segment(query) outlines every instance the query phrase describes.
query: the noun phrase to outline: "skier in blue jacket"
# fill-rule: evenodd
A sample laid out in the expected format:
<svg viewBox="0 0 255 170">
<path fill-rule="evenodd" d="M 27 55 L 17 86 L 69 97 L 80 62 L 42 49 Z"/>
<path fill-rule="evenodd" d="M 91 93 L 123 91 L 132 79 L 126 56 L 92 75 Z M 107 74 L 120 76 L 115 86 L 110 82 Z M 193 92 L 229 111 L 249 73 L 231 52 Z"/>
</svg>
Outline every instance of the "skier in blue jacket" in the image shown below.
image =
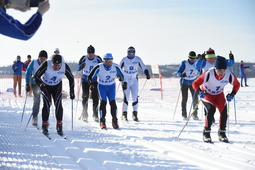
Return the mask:
<svg viewBox="0 0 255 170">
<path fill-rule="evenodd" d="M 47 60 L 48 56 L 47 52 L 45 50 L 41 50 L 39 54 L 38 59 L 32 60 L 28 66 L 27 70 L 26 71 L 26 91 L 27 93 L 31 91 L 30 86 L 30 82 L 32 85 L 32 89 L 34 97 L 33 100 L 33 114 L 32 125 L 37 127 L 38 121 L 38 116 L 40 105 L 40 87 L 37 85 L 32 77 L 33 76 L 34 76 L 39 67 L 43 62 Z"/>
<path fill-rule="evenodd" d="M 0 34 L 14 38 L 22 40 L 27 40 L 29 39 L 33 36 L 40 26 L 42 21 L 42 17 L 44 13 L 48 11 L 49 7 L 49 1 L 47 0 L 44 1 L 39 3 L 37 12 L 24 24 L 23 24 L 17 20 L 16 20 L 11 16 L 6 13 L 6 7 L 16 9 L 24 12 L 30 8 L 26 2 L 27 1 L 22 0 L 12 0 L 10 3 L 8 0 L 0 0 Z M 24 5 L 23 2 L 23 1 L 24 1 Z"/>
</svg>

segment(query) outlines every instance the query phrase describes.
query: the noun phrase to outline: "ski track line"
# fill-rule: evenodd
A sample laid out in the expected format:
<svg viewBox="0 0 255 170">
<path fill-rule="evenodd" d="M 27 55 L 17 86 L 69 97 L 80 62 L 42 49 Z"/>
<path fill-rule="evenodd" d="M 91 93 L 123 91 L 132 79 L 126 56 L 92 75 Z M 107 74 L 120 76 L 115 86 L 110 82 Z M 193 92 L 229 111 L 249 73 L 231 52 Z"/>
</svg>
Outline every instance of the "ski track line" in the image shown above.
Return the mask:
<svg viewBox="0 0 255 170">
<path fill-rule="evenodd" d="M 55 161 L 60 165 L 62 169 L 105 169 L 103 165 L 98 164 L 98 162 L 90 157 L 80 149 L 73 144 L 72 141 L 69 140 L 69 136 L 68 135 L 66 140 L 55 133 L 48 132 L 50 133 L 51 140 L 50 140 L 42 134 L 43 140 L 40 140 L 40 142 L 45 148 Z M 60 148 L 62 152 L 59 152 Z"/>
<path fill-rule="evenodd" d="M 218 162 L 222 161 L 222 158 L 215 157 L 210 155 L 210 156 L 205 153 L 200 151 L 198 152 L 201 152 L 201 156 L 194 156 L 192 153 L 197 150 L 189 149 L 191 148 L 187 147 L 182 145 L 177 145 L 175 143 L 171 142 L 170 144 L 171 146 L 169 148 L 169 143 L 165 146 L 164 144 L 155 142 L 156 141 L 149 141 L 142 139 L 141 139 L 140 135 L 136 135 L 135 133 L 127 132 L 124 130 L 120 130 L 118 134 L 115 130 L 106 130 L 105 133 L 109 133 L 112 134 L 117 135 L 125 139 L 128 139 L 133 142 L 139 145 L 155 151 L 158 152 L 160 149 L 160 153 L 171 157 L 170 159 L 179 160 L 184 160 L 185 158 L 185 162 L 200 167 L 207 169 L 211 166 L 217 169 L 229 168 L 230 169 L 235 169 L 235 167 L 230 167 L 223 164 L 218 164 Z M 204 157 L 208 157 L 207 161 L 204 160 Z M 182 149 L 180 150 L 181 147 L 185 147 L 187 149 Z M 175 146 L 173 146 L 172 145 L 176 145 Z M 233 164 L 233 162 L 230 163 Z M 216 160 L 214 161 L 211 160 Z"/>
<path fill-rule="evenodd" d="M 216 163 L 219 169 L 224 168 L 239 169 L 245 167 L 243 166 L 247 166 L 247 169 L 252 168 L 249 166 L 246 165 L 248 164 L 243 164 L 242 162 L 238 162 L 220 157 L 212 155 L 210 155 L 210 161 L 206 163 L 200 163 L 204 161 L 204 157 L 209 157 L 209 155 L 205 154 L 203 153 L 205 152 L 201 152 L 201 156 L 194 158 L 194 156 L 192 153 L 197 150 L 195 150 L 191 148 L 184 144 L 185 145 L 178 144 L 171 142 L 171 147 L 169 147 L 169 143 L 167 144 L 161 149 L 163 153 L 167 154 L 173 152 L 174 150 L 174 155 L 178 154 L 181 161 L 184 157 L 188 157 L 187 162 L 192 163 L 193 163 L 204 168 L 208 168 L 208 164 L 211 164 L 214 168 Z M 124 130 L 121 130 L 121 134 L 117 133 L 115 133 L 121 137 L 122 137 L 138 142 L 143 146 L 146 145 L 148 148 L 156 150 L 156 151 L 163 146 L 165 145 L 161 143 L 163 141 L 149 141 L 142 139 L 144 137 L 140 137 L 140 134 L 135 134 L 137 133 L 133 130 L 131 135 L 131 133 Z M 229 164 L 234 166 L 227 166 L 224 164 L 217 163 L 222 161 L 223 158 L 225 162 L 229 162 Z M 221 150 L 225 147 L 226 147 L 224 143 L 219 143 L 222 144 L 218 146 L 223 146 Z M 184 147 L 187 149 L 181 150 L 177 148 L 182 148 Z M 238 152 L 241 149 L 237 149 Z M 211 160 L 215 160 L 216 161 L 211 161 Z M 196 160 L 198 161 L 194 161 L 194 159 Z M 110 133 L 112 133 L 111 130 Z M 125 131 L 125 134 L 123 133 Z M 225 144 L 228 145 L 230 144 Z M 168 149 L 170 148 L 171 150 Z"/>
<path fill-rule="evenodd" d="M 91 142 L 84 145 L 82 140 L 81 140 L 79 135 L 78 137 L 78 141 L 74 142 L 80 149 L 84 149 L 84 152 L 86 152 L 89 154 L 95 159 L 102 162 L 107 168 L 112 169 L 117 169 L 121 168 L 118 166 L 122 164 L 122 161 L 124 165 L 125 163 L 127 158 L 122 156 L 123 152 L 119 157 L 117 152 L 111 156 L 110 153 L 105 153 L 110 151 L 105 150 L 104 152 L 100 153 L 100 155 L 95 152 L 100 152 L 101 149 L 97 142 L 93 142 L 93 144 L 91 144 Z M 137 146 L 143 146 L 140 148 L 144 148 L 144 146 L 142 145 L 136 145 L 139 143 L 137 143 L 131 138 L 126 138 L 126 136 L 119 134 L 121 135 L 117 135 L 115 134 L 122 130 L 116 130 L 112 128 L 108 128 L 107 130 L 103 130 L 99 128 L 99 124 L 94 122 L 89 122 L 85 124 L 86 133 L 86 136 L 91 136 L 87 133 L 91 133 L 93 137 L 96 133 L 100 137 L 96 140 L 100 140 L 106 141 L 106 143 L 110 142 L 110 144 L 112 140 L 117 141 L 118 145 L 126 144 L 127 140 L 131 142 Z M 165 167 L 177 169 L 176 166 L 180 168 L 183 164 L 177 166 L 178 162 L 180 162 L 179 160 L 171 159 L 167 159 L 169 164 L 165 165 L 161 163 L 160 165 L 155 165 L 159 168 Z M 123 165 L 121 167 L 122 169 L 128 169 L 132 168 L 132 164 L 136 164 L 138 163 L 136 161 L 131 163 L 125 168 L 123 166 Z M 138 149 L 138 151 L 134 151 L 141 155 L 144 149 Z M 146 162 L 144 163 L 139 162 L 140 167 L 141 169 L 141 165 L 146 168 Z M 158 153 L 162 158 L 166 158 L 164 154 L 160 153 Z M 138 166 L 134 165 L 134 168 Z M 133 152 L 132 148 L 130 151 Z M 118 138 L 116 139 L 111 139 L 113 138 Z M 95 149 L 95 148 L 99 148 L 100 149 Z M 115 163 L 117 160 L 117 164 Z"/>
</svg>

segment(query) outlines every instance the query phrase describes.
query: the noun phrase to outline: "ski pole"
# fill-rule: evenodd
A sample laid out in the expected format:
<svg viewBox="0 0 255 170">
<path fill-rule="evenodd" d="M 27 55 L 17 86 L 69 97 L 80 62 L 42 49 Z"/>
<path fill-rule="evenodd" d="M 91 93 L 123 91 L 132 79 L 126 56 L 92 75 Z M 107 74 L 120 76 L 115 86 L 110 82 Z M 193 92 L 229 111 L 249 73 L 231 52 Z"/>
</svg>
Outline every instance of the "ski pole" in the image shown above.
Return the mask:
<svg viewBox="0 0 255 170">
<path fill-rule="evenodd" d="M 73 99 L 72 101 L 71 107 L 72 113 L 72 132 L 73 130 Z"/>
<path fill-rule="evenodd" d="M 80 93 L 80 88 L 82 83 L 81 79 L 79 82 L 78 91 L 77 101 L 76 104 L 75 117 L 76 118 L 77 113 L 78 109 L 78 105 Z"/>
<path fill-rule="evenodd" d="M 22 116 L 21 119 L 21 123 L 23 120 L 23 118 L 25 110 L 27 99 L 28 94 L 27 96 L 28 93 L 26 93 L 25 102 L 23 108 Z"/>
<path fill-rule="evenodd" d="M 234 108 L 235 120 L 235 124 L 237 124 L 237 120 L 236 111 L 236 105 L 235 96 L 234 99 Z"/>
<path fill-rule="evenodd" d="M 147 79 L 146 79 L 143 85 L 142 89 L 141 89 L 139 94 L 138 96 L 139 98 L 144 88 L 147 81 Z"/>
<path fill-rule="evenodd" d="M 183 131 L 184 129 L 187 125 L 191 117 L 196 110 L 201 100 L 200 99 L 194 108 L 191 114 L 189 115 L 187 120 L 185 124 L 177 137 L 178 139 L 179 137 Z"/>
<path fill-rule="evenodd" d="M 191 102 L 190 111 L 189 111 L 189 116 L 190 116 L 191 112 L 192 111 L 192 115 L 196 110 L 195 111 L 194 110 L 192 111 L 192 107 L 193 107 L 194 101 L 197 94 L 197 93 L 196 91 L 194 93 L 192 98 L 192 103 Z M 196 105 L 197 107 L 199 107 Z M 194 108 L 195 109 L 195 108 Z"/>
<path fill-rule="evenodd" d="M 34 114 L 34 112 L 33 110 L 30 116 L 26 125 L 25 130 L 25 132 L 31 119 Z M 40 97 L 41 91 L 40 91 L 38 96 L 36 100 L 36 104 L 38 104 L 40 100 Z"/>
<path fill-rule="evenodd" d="M 227 108 L 227 112 L 228 122 L 228 126 L 227 124 L 228 128 L 228 137 L 229 135 L 229 102 L 226 104 L 228 105 Z"/>
<path fill-rule="evenodd" d="M 172 120 L 173 118 L 173 121 L 176 113 L 176 111 L 177 107 L 180 96 L 181 92 L 183 79 L 181 79 L 181 85 L 178 96 L 175 108 L 173 116 Z"/>
</svg>

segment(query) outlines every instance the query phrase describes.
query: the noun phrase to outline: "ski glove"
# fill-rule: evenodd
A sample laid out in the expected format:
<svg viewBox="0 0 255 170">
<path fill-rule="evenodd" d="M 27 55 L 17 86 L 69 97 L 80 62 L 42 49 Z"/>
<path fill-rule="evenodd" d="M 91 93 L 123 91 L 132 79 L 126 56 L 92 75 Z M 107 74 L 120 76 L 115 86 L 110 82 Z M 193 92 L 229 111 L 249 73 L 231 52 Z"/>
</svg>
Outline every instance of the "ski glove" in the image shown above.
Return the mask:
<svg viewBox="0 0 255 170">
<path fill-rule="evenodd" d="M 204 98 L 207 94 L 206 95 L 206 91 L 199 91 L 199 94 L 200 98 Z"/>
<path fill-rule="evenodd" d="M 47 85 L 43 83 L 41 83 L 40 86 L 41 91 L 44 91 L 44 88 L 45 90 Z"/>
<path fill-rule="evenodd" d="M 92 92 L 95 88 L 97 84 L 98 83 L 94 82 L 90 84 L 90 89 Z"/>
<path fill-rule="evenodd" d="M 82 69 L 85 67 L 86 63 L 85 62 L 81 64 L 80 67 Z"/>
<path fill-rule="evenodd" d="M 233 56 L 232 52 L 230 52 L 229 57 L 230 60 L 234 60 L 234 54 Z"/>
<path fill-rule="evenodd" d="M 201 60 L 205 60 L 205 53 L 201 54 L 198 54 L 198 58 Z"/>
<path fill-rule="evenodd" d="M 126 90 L 127 88 L 127 82 L 123 82 L 122 88 L 124 89 L 122 90 Z"/>
<path fill-rule="evenodd" d="M 182 78 L 186 77 L 186 72 L 184 72 L 179 76 Z"/>
<path fill-rule="evenodd" d="M 149 71 L 146 69 L 144 72 L 146 76 L 147 79 L 150 79 Z"/>
<path fill-rule="evenodd" d="M 73 100 L 75 99 L 75 96 L 74 91 L 71 90 L 70 93 L 70 99 Z"/>
<path fill-rule="evenodd" d="M 229 93 L 229 95 L 228 93 L 226 97 L 228 102 L 231 102 L 233 100 L 234 96 L 232 93 Z"/>
<path fill-rule="evenodd" d="M 249 68 L 249 66 L 245 66 L 244 68 Z"/>
<path fill-rule="evenodd" d="M 26 92 L 30 92 L 30 85 L 28 84 L 26 84 Z"/>
</svg>

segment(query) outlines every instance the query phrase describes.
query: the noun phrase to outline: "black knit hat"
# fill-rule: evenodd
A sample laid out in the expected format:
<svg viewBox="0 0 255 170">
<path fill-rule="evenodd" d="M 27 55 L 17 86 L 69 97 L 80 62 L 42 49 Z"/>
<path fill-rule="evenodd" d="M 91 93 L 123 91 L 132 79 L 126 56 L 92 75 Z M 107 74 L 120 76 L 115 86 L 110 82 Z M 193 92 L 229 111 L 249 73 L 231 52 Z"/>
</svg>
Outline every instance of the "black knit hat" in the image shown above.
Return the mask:
<svg viewBox="0 0 255 170">
<path fill-rule="evenodd" d="M 45 50 L 41 50 L 43 51 L 40 51 L 38 58 L 43 57 L 48 58 L 47 52 Z"/>
<path fill-rule="evenodd" d="M 189 54 L 189 58 L 196 58 L 196 53 L 194 51 L 190 51 Z"/>
<path fill-rule="evenodd" d="M 91 44 L 87 49 L 87 53 L 95 53 L 95 49 Z"/>
<path fill-rule="evenodd" d="M 225 58 L 221 56 L 217 56 L 216 58 L 215 67 L 217 69 L 227 69 L 227 62 Z"/>
<path fill-rule="evenodd" d="M 62 56 L 57 54 L 58 55 L 53 55 L 52 58 L 52 62 L 53 64 L 57 64 L 62 63 Z"/>
</svg>

